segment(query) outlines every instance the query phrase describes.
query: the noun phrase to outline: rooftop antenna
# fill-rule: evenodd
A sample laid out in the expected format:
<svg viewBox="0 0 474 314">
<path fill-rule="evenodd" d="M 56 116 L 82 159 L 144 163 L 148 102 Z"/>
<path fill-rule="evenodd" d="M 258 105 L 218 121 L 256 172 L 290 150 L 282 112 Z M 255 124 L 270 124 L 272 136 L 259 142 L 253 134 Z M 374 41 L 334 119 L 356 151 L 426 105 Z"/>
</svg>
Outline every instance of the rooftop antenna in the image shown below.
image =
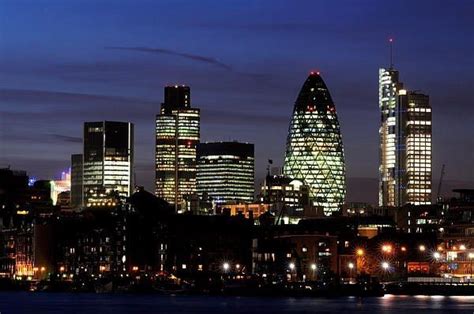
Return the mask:
<svg viewBox="0 0 474 314">
<path fill-rule="evenodd" d="M 393 38 L 389 38 L 389 42 L 390 54 L 390 69 L 393 69 Z"/>
</svg>

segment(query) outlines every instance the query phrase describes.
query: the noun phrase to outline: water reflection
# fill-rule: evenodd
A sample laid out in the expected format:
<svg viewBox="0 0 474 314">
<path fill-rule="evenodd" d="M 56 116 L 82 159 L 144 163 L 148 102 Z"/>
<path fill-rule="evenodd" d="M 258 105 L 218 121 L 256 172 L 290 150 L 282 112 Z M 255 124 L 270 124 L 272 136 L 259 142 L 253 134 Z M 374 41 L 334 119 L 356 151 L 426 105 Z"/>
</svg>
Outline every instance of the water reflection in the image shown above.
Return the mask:
<svg viewBox="0 0 474 314">
<path fill-rule="evenodd" d="M 377 313 L 381 312 L 398 314 L 405 313 L 444 313 L 448 312 L 463 313 L 473 313 L 474 307 L 474 296 L 457 296 L 453 297 L 420 295 L 414 296 L 406 296 L 388 295 L 378 298 L 362 298 L 356 297 L 334 298 L 278 298 L 194 296 L 132 295 L 108 294 L 86 294 L 4 292 L 0 294 L 0 312 L 5 313 L 79 313 L 83 314 L 102 313 L 177 313 L 223 313 L 227 314 L 240 313 L 292 313 L 313 312 L 336 313 Z"/>
</svg>

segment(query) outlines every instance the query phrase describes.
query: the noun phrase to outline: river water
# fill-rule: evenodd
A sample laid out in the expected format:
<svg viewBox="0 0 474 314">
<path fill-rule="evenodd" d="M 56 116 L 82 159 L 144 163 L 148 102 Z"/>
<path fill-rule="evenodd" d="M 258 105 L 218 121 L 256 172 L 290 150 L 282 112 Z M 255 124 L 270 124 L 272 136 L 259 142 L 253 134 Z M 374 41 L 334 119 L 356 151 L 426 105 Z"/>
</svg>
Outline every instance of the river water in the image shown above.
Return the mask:
<svg viewBox="0 0 474 314">
<path fill-rule="evenodd" d="M 292 298 L 246 297 L 192 296 L 136 295 L 120 294 L 90 294 L 9 292 L 0 292 L 0 314 L 20 313 L 24 314 L 33 313 L 78 313 L 85 314 L 112 313 L 116 314 L 127 313 L 256 313 L 354 313 L 395 313 L 399 314 L 410 313 L 474 313 L 474 296 L 399 296 L 387 295 L 383 297 L 361 298 L 354 297 L 332 298 Z"/>
</svg>

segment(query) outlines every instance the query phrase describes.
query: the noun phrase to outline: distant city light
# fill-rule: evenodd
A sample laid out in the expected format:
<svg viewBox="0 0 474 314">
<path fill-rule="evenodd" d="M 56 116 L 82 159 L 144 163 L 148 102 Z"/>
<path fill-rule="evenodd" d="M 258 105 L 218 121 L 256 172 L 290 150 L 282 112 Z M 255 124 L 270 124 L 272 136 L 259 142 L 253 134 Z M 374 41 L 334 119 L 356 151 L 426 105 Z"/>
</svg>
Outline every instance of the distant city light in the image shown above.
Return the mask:
<svg viewBox="0 0 474 314">
<path fill-rule="evenodd" d="M 226 262 L 224 264 L 223 262 L 223 267 L 224 271 L 228 271 L 230 268 L 230 264 Z"/>
</svg>

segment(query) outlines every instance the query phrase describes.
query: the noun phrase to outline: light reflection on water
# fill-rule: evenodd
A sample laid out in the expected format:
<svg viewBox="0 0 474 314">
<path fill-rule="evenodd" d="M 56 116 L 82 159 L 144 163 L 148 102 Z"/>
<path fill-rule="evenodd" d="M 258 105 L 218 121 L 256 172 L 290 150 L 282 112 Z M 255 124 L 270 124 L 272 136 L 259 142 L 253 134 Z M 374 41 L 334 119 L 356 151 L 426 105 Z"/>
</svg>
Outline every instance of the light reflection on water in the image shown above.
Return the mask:
<svg viewBox="0 0 474 314">
<path fill-rule="evenodd" d="M 404 296 L 388 295 L 378 298 L 362 298 L 354 297 L 332 298 L 283 298 L 192 296 L 129 295 L 123 294 L 85 294 L 51 293 L 0 292 L 0 313 L 79 313 L 83 314 L 102 313 L 112 313 L 116 314 L 127 313 L 221 313 L 229 314 L 236 313 L 296 313 L 307 312 L 330 313 L 369 313 L 374 314 L 379 312 L 400 314 L 405 313 L 474 313 L 474 296 L 426 296 L 422 295 L 412 296 Z"/>
</svg>

